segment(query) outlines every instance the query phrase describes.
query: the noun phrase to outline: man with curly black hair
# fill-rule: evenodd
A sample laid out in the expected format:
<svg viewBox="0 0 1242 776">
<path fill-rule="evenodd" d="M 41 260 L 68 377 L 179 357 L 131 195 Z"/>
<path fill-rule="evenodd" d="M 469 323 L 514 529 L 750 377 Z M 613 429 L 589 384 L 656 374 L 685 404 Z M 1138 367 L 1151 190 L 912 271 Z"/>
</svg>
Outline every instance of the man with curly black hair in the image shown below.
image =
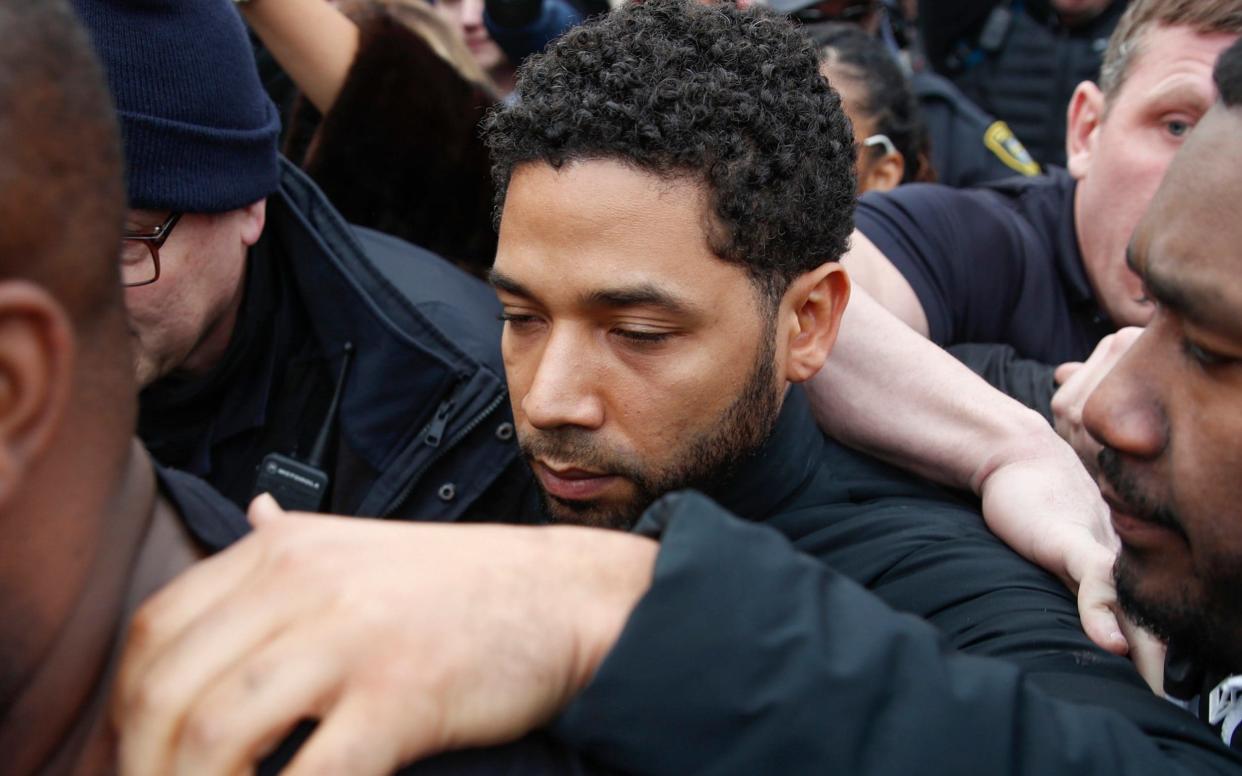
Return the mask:
<svg viewBox="0 0 1242 776">
<path fill-rule="evenodd" d="M 818 75 L 815 49 L 790 25 L 760 16 L 740 35 L 737 10 L 722 8 L 688 13 L 679 3 L 660 3 L 611 23 L 589 26 L 570 32 L 568 53 L 555 52 L 525 71 L 521 101 L 491 118 L 487 130 L 498 193 L 500 244 L 492 275 L 507 321 L 502 343 L 521 445 L 542 486 L 550 512 L 560 520 L 629 529 L 658 495 L 689 486 L 714 494 L 723 484 L 751 477 L 749 459 L 770 438 L 787 385 L 814 375 L 830 349 L 848 293 L 848 281 L 837 264 L 851 230 L 855 180 L 852 132 L 837 96 Z"/>
<path fill-rule="evenodd" d="M 682 180 L 703 186 L 714 224 L 707 234 L 708 246 L 719 259 L 742 266 L 766 293 L 769 304 L 774 306 L 793 279 L 843 255 L 852 228 L 855 191 L 853 135 L 837 93 L 826 86 L 815 67 L 817 53 L 796 29 L 773 18 L 759 17 L 742 40 L 735 40 L 736 13 L 726 6 L 689 15 L 678 4 L 660 3 L 645 13 L 622 16 L 623 35 L 603 24 L 573 31 L 571 56 L 555 56 L 526 68 L 518 104 L 493 114 L 486 131 L 493 160 L 499 217 L 515 175 L 522 165 L 543 161 L 555 169 L 599 159 L 619 160 L 666 180 Z"/>
<path fill-rule="evenodd" d="M 819 78 L 812 48 L 789 24 L 766 14 L 673 0 L 647 0 L 571 32 L 523 69 L 520 103 L 496 115 L 489 128 L 503 197 L 494 281 L 506 315 L 503 349 L 518 435 L 559 522 L 636 529 L 630 533 L 576 527 L 423 526 L 309 516 L 286 519 L 269 499 L 255 503 L 256 533 L 163 592 L 138 618 L 119 692 L 129 775 L 162 774 L 175 759 L 205 773 L 235 773 L 302 717 L 322 720 L 292 764 L 293 773 L 379 773 L 438 750 L 505 742 L 543 724 L 562 745 L 614 767 L 641 773 L 946 773 L 1102 773 L 1169 773 L 1169 759 L 1216 768 L 1232 762 L 1212 734 L 1148 690 L 1129 662 L 1093 647 L 1078 626 L 1073 598 L 1055 579 L 1025 562 L 989 533 L 974 506 L 823 438 L 813 424 L 805 395 L 788 387 L 817 373 L 832 349 L 849 284 L 836 261 L 849 228 L 852 152 L 837 98 Z M 352 560 L 358 543 L 374 548 L 364 565 Z"/>
</svg>

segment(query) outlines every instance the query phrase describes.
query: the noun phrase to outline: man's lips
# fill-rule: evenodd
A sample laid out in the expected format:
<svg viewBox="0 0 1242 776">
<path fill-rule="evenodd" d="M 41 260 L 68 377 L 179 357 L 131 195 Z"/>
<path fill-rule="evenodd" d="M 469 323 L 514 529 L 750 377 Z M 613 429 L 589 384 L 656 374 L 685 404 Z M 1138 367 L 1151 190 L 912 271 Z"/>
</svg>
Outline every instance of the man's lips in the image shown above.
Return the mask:
<svg viewBox="0 0 1242 776">
<path fill-rule="evenodd" d="M 1108 486 L 1101 486 L 1102 495 L 1110 509 L 1110 516 L 1113 527 L 1123 544 L 1137 548 L 1151 547 L 1166 544 L 1173 538 L 1180 539 L 1184 538 L 1180 532 L 1138 514 L 1116 496 Z"/>
<path fill-rule="evenodd" d="M 595 499 L 621 478 L 617 476 L 573 467 L 559 467 L 538 461 L 533 461 L 532 467 L 546 492 L 555 497 L 572 501 L 585 501 Z"/>
</svg>

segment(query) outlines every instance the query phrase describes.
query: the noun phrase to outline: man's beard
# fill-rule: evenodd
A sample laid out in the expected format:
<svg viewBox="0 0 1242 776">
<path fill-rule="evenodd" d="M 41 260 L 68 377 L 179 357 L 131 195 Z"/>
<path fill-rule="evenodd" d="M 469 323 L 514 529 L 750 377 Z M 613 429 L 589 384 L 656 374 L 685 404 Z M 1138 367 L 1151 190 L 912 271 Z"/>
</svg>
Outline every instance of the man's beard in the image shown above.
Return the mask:
<svg viewBox="0 0 1242 776">
<path fill-rule="evenodd" d="M 763 344 L 744 387 L 731 404 L 705 427 L 709 430 L 686 442 L 671 459 L 672 463 L 662 470 L 650 471 L 634 458 L 598 447 L 593 433 L 575 426 L 536 431 L 519 441 L 527 460 L 551 459 L 625 478 L 634 486 L 634 496 L 625 504 L 606 505 L 588 501 L 572 501 L 550 495 L 541 489 L 546 511 L 557 522 L 630 531 L 648 506 L 665 493 L 690 488 L 711 492 L 733 477 L 738 467 L 765 442 L 775 424 L 780 409 L 781 395 L 775 380 L 774 321 L 769 321 L 762 339 Z"/>
<path fill-rule="evenodd" d="M 1162 589 L 1159 597 L 1143 595 L 1144 582 L 1141 562 L 1124 545 L 1114 565 L 1113 574 L 1119 603 L 1130 618 L 1162 640 L 1214 667 L 1227 667 L 1233 670 L 1242 667 L 1237 636 L 1242 626 L 1242 563 L 1239 559 L 1210 556 L 1216 560 L 1203 575 L 1198 574 L 1173 589 Z M 1169 506 L 1155 502 L 1141 493 L 1133 477 L 1125 471 L 1116 450 L 1105 448 L 1099 455 L 1100 472 L 1123 503 L 1138 512 L 1137 516 L 1186 536 L 1180 518 Z"/>
</svg>

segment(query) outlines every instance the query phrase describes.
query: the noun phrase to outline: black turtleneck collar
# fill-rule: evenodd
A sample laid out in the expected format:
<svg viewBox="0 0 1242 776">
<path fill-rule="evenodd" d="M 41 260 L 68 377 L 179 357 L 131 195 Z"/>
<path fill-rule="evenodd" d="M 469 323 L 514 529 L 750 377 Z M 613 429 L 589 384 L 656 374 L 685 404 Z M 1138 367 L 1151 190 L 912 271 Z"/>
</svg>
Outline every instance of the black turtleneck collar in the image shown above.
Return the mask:
<svg viewBox="0 0 1242 776">
<path fill-rule="evenodd" d="M 728 481 L 708 490 L 707 495 L 733 513 L 749 520 L 760 521 L 776 513 L 800 492 L 822 463 L 823 436 L 812 415 L 808 398 L 799 385 L 786 391 L 785 400 L 771 434 L 758 450 L 738 462 L 734 474 Z"/>
</svg>

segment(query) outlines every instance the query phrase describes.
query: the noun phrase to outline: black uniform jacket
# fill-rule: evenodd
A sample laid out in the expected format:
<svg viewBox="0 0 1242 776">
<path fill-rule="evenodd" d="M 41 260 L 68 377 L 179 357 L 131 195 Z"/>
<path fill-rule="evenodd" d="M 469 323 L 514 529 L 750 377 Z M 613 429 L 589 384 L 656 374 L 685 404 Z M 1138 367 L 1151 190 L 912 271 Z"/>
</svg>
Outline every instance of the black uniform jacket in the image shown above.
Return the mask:
<svg viewBox="0 0 1242 776">
<path fill-rule="evenodd" d="M 1205 724 L 1149 691 L 1126 660 L 1102 653 L 1082 634 L 1074 600 L 1058 581 L 1022 560 L 990 534 L 974 506 L 824 439 L 814 425 L 800 391 L 794 391 L 769 444 L 717 498 L 745 521 L 699 494 L 683 492 L 654 505 L 639 528 L 662 541 L 653 582 L 592 682 L 558 720 L 552 732 L 580 752 L 610 766 L 654 774 L 1084 774 L 1238 773 L 1242 765 Z"/>
<path fill-rule="evenodd" d="M 998 343 L 1013 346 L 1020 357 L 1053 364 L 1086 359 L 1101 339 L 1117 329 L 1099 306 L 1086 271 L 1078 240 L 1074 212 L 1076 183 L 1066 171 L 1054 167 L 1047 175 L 1013 178 L 972 189 L 955 189 L 933 184 L 908 184 L 889 192 L 869 193 L 860 199 L 856 215 L 857 229 L 868 237 L 910 284 L 928 320 L 929 338 L 942 346 L 964 343 Z"/>
<path fill-rule="evenodd" d="M 333 477 L 326 510 L 347 514 L 445 520 L 483 516 L 521 522 L 537 511 L 529 470 L 518 456 L 499 348 L 499 307 L 491 290 L 433 254 L 389 236 L 348 225 L 304 174 L 284 163 L 281 189 L 269 199 L 265 232 L 248 259 L 245 293 L 234 333 L 224 360 L 209 375 L 192 379 L 165 378 L 142 392 L 139 434 L 159 463 L 199 475 L 237 504 L 245 504 L 254 492 L 258 464 L 271 452 L 306 459 L 325 423 L 332 433 L 323 469 Z M 335 419 L 328 412 L 335 383 L 342 372 L 346 342 L 354 352 Z"/>
</svg>

